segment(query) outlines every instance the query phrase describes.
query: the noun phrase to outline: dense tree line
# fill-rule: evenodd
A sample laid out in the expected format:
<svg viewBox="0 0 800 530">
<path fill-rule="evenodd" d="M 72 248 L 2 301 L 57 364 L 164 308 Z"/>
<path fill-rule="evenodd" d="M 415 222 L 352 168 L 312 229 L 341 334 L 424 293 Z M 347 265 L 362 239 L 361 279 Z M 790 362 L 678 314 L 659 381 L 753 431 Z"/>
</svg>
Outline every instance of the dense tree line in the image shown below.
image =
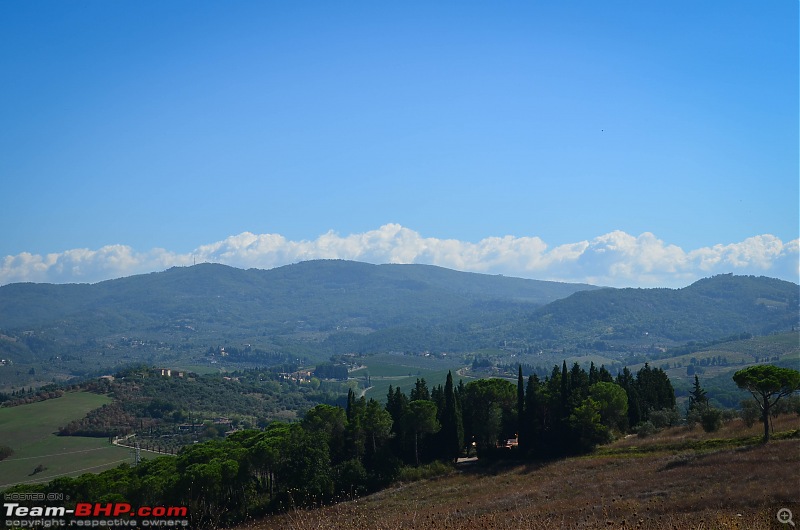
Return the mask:
<svg viewBox="0 0 800 530">
<path fill-rule="evenodd" d="M 60 389 L 53 389 L 52 385 L 35 391 L 32 388 L 27 391 L 23 389 L 17 391 L 13 391 L 9 394 L 0 393 L 0 405 L 4 407 L 11 407 L 43 401 L 50 399 L 55 399 L 63 396 L 64 391 Z"/>
<path fill-rule="evenodd" d="M 59 435 L 66 436 L 107 437 L 129 434 L 137 427 L 144 427 L 143 420 L 139 420 L 127 411 L 121 402 L 115 401 L 93 410 L 81 419 L 72 421 L 59 429 Z M 146 428 L 151 428 L 155 422 L 151 420 L 147 422 Z"/>
<path fill-rule="evenodd" d="M 521 368 L 518 380 L 518 397 L 517 414 L 519 418 L 519 452 L 536 457 L 552 457 L 584 452 L 611 440 L 614 432 L 621 433 L 647 420 L 651 412 L 675 407 L 674 390 L 663 370 L 646 365 L 634 376 L 626 367 L 614 378 L 604 367 L 596 368 L 592 363 L 588 372 L 575 363 L 569 371 L 565 362 L 561 368 L 554 367 L 550 375 L 542 380 L 535 374 L 529 375 L 524 393 L 520 390 L 523 383 Z"/>
<path fill-rule="evenodd" d="M 47 485 L 22 485 L 8 491 L 58 492 L 77 502 L 127 502 L 133 505 L 180 505 L 189 507 L 192 528 L 207 528 L 233 524 L 251 517 L 296 506 L 325 503 L 383 488 L 397 478 L 403 467 L 437 461 L 453 462 L 460 456 L 476 453 L 483 458 L 549 458 L 591 450 L 595 445 L 609 441 L 612 432 L 623 432 L 655 410 L 675 407 L 672 387 L 663 371 L 646 366 L 635 375 L 625 369 L 615 378 L 603 367 L 590 366 L 588 373 L 576 363 L 569 370 L 565 362 L 542 379 L 532 373 L 525 383 L 520 365 L 517 384 L 503 379 L 482 379 L 456 385 L 449 372 L 445 384 L 429 389 L 425 379 L 418 379 L 408 395 L 399 388 L 389 388 L 386 404 L 349 393 L 344 407 L 321 403 L 310 409 L 299 423 L 272 422 L 263 430 L 240 430 L 222 439 L 185 446 L 176 457 L 160 457 L 135 467 L 124 465 L 97 475 L 55 479 Z"/>
<path fill-rule="evenodd" d="M 347 366 L 341 364 L 325 363 L 317 365 L 314 371 L 314 376 L 324 379 L 346 380 L 348 376 L 348 371 Z"/>
</svg>

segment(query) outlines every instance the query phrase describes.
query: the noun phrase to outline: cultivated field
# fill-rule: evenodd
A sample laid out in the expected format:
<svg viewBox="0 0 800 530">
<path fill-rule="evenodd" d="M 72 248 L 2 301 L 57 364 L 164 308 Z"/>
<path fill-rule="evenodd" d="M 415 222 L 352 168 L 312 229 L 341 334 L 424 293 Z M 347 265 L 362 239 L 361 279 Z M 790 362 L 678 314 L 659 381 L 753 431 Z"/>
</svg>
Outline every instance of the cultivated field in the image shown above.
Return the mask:
<svg viewBox="0 0 800 530">
<path fill-rule="evenodd" d="M 396 486 L 364 498 L 316 510 L 298 511 L 253 522 L 239 528 L 255 530 L 280 529 L 460 529 L 645 528 L 706 529 L 729 528 L 754 529 L 785 528 L 776 518 L 779 508 L 790 508 L 797 518 L 800 514 L 800 430 L 800 417 L 786 416 L 775 422 L 775 429 L 795 437 L 762 445 L 756 441 L 762 430 L 758 424 L 748 430 L 739 419 L 728 423 L 719 433 L 707 434 L 700 429 L 675 428 L 645 439 L 632 437 L 616 442 L 595 455 L 539 464 L 519 465 L 463 465 L 446 477 Z"/>
<path fill-rule="evenodd" d="M 699 351 L 665 359 L 650 361 L 650 366 L 659 366 L 664 363 L 675 366 L 665 370 L 673 384 L 685 380 L 689 386 L 693 380 L 693 376 L 688 376 L 686 369 L 691 363 L 693 358 L 699 362 L 717 357 L 725 358 L 728 364 L 721 366 L 706 366 L 700 379 L 706 379 L 725 374 L 731 374 L 748 366 L 766 363 L 763 359 L 768 358 L 773 363 L 781 361 L 791 361 L 796 364 L 800 363 L 800 343 L 796 332 L 773 335 L 755 337 L 751 339 L 728 342 L 706 348 Z M 631 371 L 638 371 L 645 363 L 630 366 Z"/>
<path fill-rule="evenodd" d="M 60 398 L 9 408 L 0 408 L 0 445 L 10 446 L 15 451 L 10 457 L 0 462 L 0 490 L 21 483 L 46 482 L 59 476 L 75 476 L 85 472 L 98 472 L 130 459 L 129 450 L 113 446 L 104 438 L 63 437 L 57 436 L 58 428 L 111 401 L 108 397 L 85 392 L 70 392 Z"/>
<path fill-rule="evenodd" d="M 366 392 L 366 396 L 385 403 L 389 385 L 395 388 L 400 387 L 407 396 L 413 388 L 417 378 L 424 378 L 429 389 L 439 385 L 444 385 L 448 370 L 452 371 L 456 385 L 459 378 L 455 371 L 462 366 L 459 358 L 452 359 L 398 354 L 376 354 L 362 359 L 365 368 L 351 372 L 350 377 L 362 378 L 368 373 L 370 377 L 372 387 Z"/>
</svg>

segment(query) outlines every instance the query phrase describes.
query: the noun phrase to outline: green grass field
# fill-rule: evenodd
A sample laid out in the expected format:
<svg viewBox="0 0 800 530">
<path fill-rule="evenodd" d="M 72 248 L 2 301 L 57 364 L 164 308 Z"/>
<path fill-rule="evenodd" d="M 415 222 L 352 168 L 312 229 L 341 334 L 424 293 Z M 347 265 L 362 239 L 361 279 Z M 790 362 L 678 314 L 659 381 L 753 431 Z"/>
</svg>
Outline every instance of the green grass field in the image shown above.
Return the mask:
<svg viewBox="0 0 800 530">
<path fill-rule="evenodd" d="M 112 401 L 109 397 L 83 392 L 71 392 L 60 398 L 14 407 L 0 409 L 0 444 L 10 447 L 15 451 L 10 457 L 0 462 L 0 490 L 19 483 L 45 482 L 60 476 L 76 476 L 85 472 L 98 472 L 130 459 L 129 450 L 111 445 L 106 438 L 61 437 L 57 435 L 58 428 L 73 420 L 81 418 L 89 411 Z M 38 465 L 45 469 L 33 474 Z"/>
</svg>

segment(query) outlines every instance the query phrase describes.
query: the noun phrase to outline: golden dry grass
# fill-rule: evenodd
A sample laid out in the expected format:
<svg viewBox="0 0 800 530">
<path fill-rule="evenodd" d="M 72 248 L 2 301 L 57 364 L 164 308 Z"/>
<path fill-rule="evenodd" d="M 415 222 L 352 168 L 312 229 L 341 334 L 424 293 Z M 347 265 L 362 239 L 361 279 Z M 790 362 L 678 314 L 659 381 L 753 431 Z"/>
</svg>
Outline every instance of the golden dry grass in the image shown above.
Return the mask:
<svg viewBox="0 0 800 530">
<path fill-rule="evenodd" d="M 789 507 L 800 521 L 800 439 L 778 440 L 769 443 L 708 450 L 658 449 L 676 444 L 678 440 L 700 440 L 724 437 L 733 438 L 749 435 L 750 430 L 733 421 L 723 432 L 711 434 L 676 428 L 647 439 L 627 438 L 611 446 L 622 448 L 640 445 L 644 451 L 627 454 L 594 455 L 535 465 L 477 465 L 461 468 L 447 476 L 394 487 L 360 499 L 314 510 L 300 510 L 251 522 L 240 527 L 254 530 L 281 529 L 525 529 L 576 528 L 710 529 L 725 528 L 754 529 L 789 528 L 778 523 L 776 516 L 779 507 Z M 800 428 L 798 416 L 782 418 L 775 426 L 776 431 Z"/>
</svg>

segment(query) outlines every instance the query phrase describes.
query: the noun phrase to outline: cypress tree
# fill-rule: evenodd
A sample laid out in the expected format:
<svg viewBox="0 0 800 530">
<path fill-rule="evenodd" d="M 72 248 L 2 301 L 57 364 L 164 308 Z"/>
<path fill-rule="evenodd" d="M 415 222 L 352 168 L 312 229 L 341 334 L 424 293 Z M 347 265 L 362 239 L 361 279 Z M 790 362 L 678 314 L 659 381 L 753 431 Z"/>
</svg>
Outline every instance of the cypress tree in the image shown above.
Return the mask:
<svg viewBox="0 0 800 530">
<path fill-rule="evenodd" d="M 424 378 L 418 379 L 416 381 L 414 390 L 413 388 L 410 395 L 410 401 L 421 400 L 430 400 L 431 398 L 430 393 L 428 389 L 427 384 Z"/>
<path fill-rule="evenodd" d="M 393 392 L 391 386 L 387 398 L 387 402 L 386 409 L 392 417 L 395 427 L 395 429 L 398 433 L 400 429 L 401 420 L 405 412 L 408 405 L 408 399 L 405 394 L 401 391 L 400 387 L 397 387 Z"/>
<path fill-rule="evenodd" d="M 543 429 L 543 425 L 546 420 L 545 414 L 545 408 L 542 397 L 538 378 L 535 373 L 529 376 L 525 396 L 525 424 L 522 429 L 524 433 L 522 440 L 525 444 L 520 447 L 526 453 L 533 453 L 538 456 L 538 454 L 541 450 L 541 440 Z"/>
<path fill-rule="evenodd" d="M 693 389 L 690 393 L 690 401 L 689 410 L 697 408 L 701 408 L 708 405 L 708 400 L 706 391 L 700 386 L 699 379 L 697 375 L 695 375 L 694 380 L 694 385 Z"/>
<path fill-rule="evenodd" d="M 647 362 L 645 366 L 637 372 L 635 385 L 640 401 L 639 405 L 641 412 L 641 421 L 648 420 L 650 410 L 672 409 L 675 405 L 675 401 L 674 390 L 665 372 L 660 368 L 651 368 Z"/>
<path fill-rule="evenodd" d="M 575 362 L 570 372 L 570 415 L 573 409 L 579 405 L 588 395 L 588 389 L 590 385 L 588 377 L 585 370 L 583 370 L 577 362 Z"/>
<path fill-rule="evenodd" d="M 387 397 L 387 410 L 392 417 L 393 422 L 392 427 L 392 431 L 395 435 L 391 441 L 395 449 L 395 454 L 401 458 L 406 452 L 407 448 L 406 429 L 404 417 L 408 409 L 409 403 L 408 397 L 403 393 L 400 387 L 397 387 L 392 395 Z"/>
<path fill-rule="evenodd" d="M 442 426 L 441 432 L 443 457 L 455 461 L 458 457 L 462 449 L 464 435 L 461 414 L 455 394 L 452 375 L 449 370 L 444 389 L 444 409 L 441 422 Z"/>
<path fill-rule="evenodd" d="M 387 411 L 391 412 L 394 402 L 394 390 L 392 385 L 390 384 L 389 388 L 388 389 L 386 405 L 385 407 Z"/>
<path fill-rule="evenodd" d="M 643 420 L 642 413 L 641 399 L 637 389 L 636 381 L 628 368 L 624 367 L 622 371 L 618 373 L 616 383 L 625 390 L 628 400 L 628 423 L 630 427 L 636 426 Z"/>
<path fill-rule="evenodd" d="M 568 403 L 570 395 L 570 377 L 567 368 L 565 359 L 562 363 L 560 382 L 560 401 L 561 409 L 559 412 L 559 416 L 569 416 L 568 407 Z"/>
<path fill-rule="evenodd" d="M 525 429 L 526 424 L 525 417 L 525 394 L 524 383 L 521 364 L 518 367 L 517 396 L 517 438 L 520 449 L 526 447 L 522 444 L 527 444 Z"/>
<path fill-rule="evenodd" d="M 437 408 L 437 417 L 441 423 L 445 408 L 445 398 L 444 391 L 442 385 L 438 385 L 432 389 L 430 395 L 430 399 L 436 404 Z"/>
<path fill-rule="evenodd" d="M 346 406 L 346 415 L 348 422 L 353 421 L 355 413 L 355 394 L 351 387 L 351 389 L 348 389 L 347 401 Z"/>
<path fill-rule="evenodd" d="M 590 386 L 600 381 L 599 372 L 592 361 L 590 364 L 589 374 L 589 386 Z"/>
</svg>

